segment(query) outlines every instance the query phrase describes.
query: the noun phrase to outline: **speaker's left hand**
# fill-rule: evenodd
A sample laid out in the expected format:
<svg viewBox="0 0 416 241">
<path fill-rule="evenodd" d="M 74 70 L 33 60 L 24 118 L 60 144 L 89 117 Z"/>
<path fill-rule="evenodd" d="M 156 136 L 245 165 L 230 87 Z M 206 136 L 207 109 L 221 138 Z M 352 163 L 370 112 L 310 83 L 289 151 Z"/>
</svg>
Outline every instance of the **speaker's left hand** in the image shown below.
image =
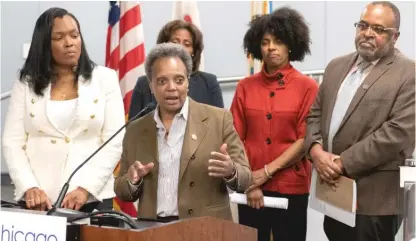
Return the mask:
<svg viewBox="0 0 416 241">
<path fill-rule="evenodd" d="M 235 171 L 235 166 L 227 152 L 227 144 L 224 143 L 220 148 L 220 152 L 213 152 L 211 153 L 212 157 L 213 158 L 209 160 L 209 168 L 208 166 L 209 175 L 215 177 L 231 178 L 233 174 Z"/>
</svg>

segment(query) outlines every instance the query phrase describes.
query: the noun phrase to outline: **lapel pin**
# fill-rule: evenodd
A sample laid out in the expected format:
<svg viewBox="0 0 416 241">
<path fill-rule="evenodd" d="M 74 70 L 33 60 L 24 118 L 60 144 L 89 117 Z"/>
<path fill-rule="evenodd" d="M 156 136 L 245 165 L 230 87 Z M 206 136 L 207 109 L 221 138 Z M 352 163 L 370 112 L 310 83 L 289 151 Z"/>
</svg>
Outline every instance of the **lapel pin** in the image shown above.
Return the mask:
<svg viewBox="0 0 416 241">
<path fill-rule="evenodd" d="M 191 136 L 193 140 L 197 140 L 197 136 L 195 134 L 191 134 L 193 135 Z"/>
</svg>

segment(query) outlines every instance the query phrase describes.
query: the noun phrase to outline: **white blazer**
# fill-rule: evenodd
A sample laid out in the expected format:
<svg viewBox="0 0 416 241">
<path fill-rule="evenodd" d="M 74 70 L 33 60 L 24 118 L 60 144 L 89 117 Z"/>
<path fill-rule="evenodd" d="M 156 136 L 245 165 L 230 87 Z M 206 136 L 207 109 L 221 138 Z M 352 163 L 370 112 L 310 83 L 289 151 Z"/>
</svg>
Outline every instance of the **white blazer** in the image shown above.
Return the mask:
<svg viewBox="0 0 416 241">
<path fill-rule="evenodd" d="M 67 133 L 61 131 L 50 121 L 47 108 L 50 97 L 51 85 L 46 88 L 43 97 L 37 95 L 29 89 L 28 85 L 17 80 L 13 87 L 4 128 L 2 144 L 4 157 L 8 166 L 10 176 L 15 186 L 15 201 L 23 199 L 25 191 L 33 187 L 37 187 L 45 191 L 52 202 L 56 201 L 60 190 L 73 170 L 77 167 L 105 141 L 119 129 L 125 122 L 123 100 L 116 71 L 98 65 L 93 71 L 90 82 L 84 82 L 82 76 L 79 77 L 78 86 L 78 102 L 75 116 Z M 84 188 L 91 194 L 88 202 L 114 197 L 113 185 L 114 181 L 113 172 L 121 156 L 124 130 L 112 140 L 94 157 L 75 174 L 70 183 L 69 192 L 80 186 Z"/>
</svg>

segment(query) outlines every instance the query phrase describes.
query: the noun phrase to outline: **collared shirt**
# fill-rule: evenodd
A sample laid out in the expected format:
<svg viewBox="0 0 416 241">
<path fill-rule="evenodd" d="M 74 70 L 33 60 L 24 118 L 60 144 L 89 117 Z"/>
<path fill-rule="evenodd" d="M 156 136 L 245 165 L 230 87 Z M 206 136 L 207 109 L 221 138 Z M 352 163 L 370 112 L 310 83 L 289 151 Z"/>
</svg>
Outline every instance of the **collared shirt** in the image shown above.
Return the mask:
<svg viewBox="0 0 416 241">
<path fill-rule="evenodd" d="M 178 216 L 178 188 L 180 161 L 186 127 L 188 118 L 189 106 L 189 98 L 187 97 L 181 110 L 174 118 L 168 133 L 160 118 L 159 113 L 159 105 L 154 112 L 154 119 L 156 123 L 157 131 L 157 136 L 159 159 L 158 185 L 157 190 L 157 216 Z"/>
<path fill-rule="evenodd" d="M 345 82 L 345 80 L 357 69 L 358 65 L 362 63 L 365 60 L 360 57 L 358 57 L 356 62 L 353 66 L 348 74 L 342 83 L 339 91 L 344 91 L 343 86 L 344 88 Z M 369 74 L 373 68 L 378 62 L 381 59 L 377 59 L 377 60 L 372 61 L 370 66 L 366 68 L 363 72 L 362 76 L 359 82 L 360 86 L 362 83 Z M 354 91 L 356 91 L 355 89 Z"/>
<path fill-rule="evenodd" d="M 372 61 L 370 65 L 364 69 L 361 75 L 361 78 L 353 85 L 355 86 L 350 86 L 346 87 L 346 81 L 359 67 L 359 65 L 363 63 L 364 59 L 358 56 L 357 60 L 343 81 L 341 85 L 337 95 L 337 99 L 340 96 L 344 96 L 345 91 L 346 92 L 350 92 L 348 96 L 354 96 L 359 87 L 361 86 L 365 79 L 370 73 L 375 65 L 378 63 L 379 59 Z M 330 126 L 334 128 L 330 128 L 329 132 L 328 143 L 328 151 L 332 153 L 332 145 L 333 139 L 337 131 L 338 131 L 340 119 L 341 116 L 337 116 L 340 118 L 331 118 L 331 121 Z M 344 111 L 344 110 L 335 109 L 337 105 L 334 106 L 333 115 L 342 115 L 342 117 L 346 114 L 344 113 L 340 113 Z M 343 100 L 343 101 L 347 101 L 348 100 Z"/>
</svg>

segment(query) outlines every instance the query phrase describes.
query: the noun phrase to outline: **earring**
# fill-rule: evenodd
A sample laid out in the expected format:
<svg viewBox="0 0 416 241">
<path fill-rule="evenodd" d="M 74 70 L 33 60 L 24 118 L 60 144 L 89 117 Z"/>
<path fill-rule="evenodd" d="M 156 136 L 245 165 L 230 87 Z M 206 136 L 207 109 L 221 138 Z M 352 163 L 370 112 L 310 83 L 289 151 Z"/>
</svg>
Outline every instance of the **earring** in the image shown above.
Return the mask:
<svg viewBox="0 0 416 241">
<path fill-rule="evenodd" d="M 293 51 L 289 50 L 289 54 L 290 53 Z"/>
</svg>

